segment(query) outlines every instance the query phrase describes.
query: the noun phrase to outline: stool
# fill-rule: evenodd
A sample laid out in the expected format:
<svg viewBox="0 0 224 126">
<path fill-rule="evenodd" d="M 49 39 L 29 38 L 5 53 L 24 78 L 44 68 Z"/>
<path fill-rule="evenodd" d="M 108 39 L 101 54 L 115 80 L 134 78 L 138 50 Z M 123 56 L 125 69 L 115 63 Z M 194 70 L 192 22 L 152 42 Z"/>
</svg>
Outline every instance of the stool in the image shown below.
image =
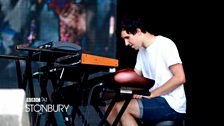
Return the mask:
<svg viewBox="0 0 224 126">
<path fill-rule="evenodd" d="M 173 121 L 169 120 L 167 121 L 163 121 L 154 123 L 150 122 L 143 122 L 142 121 L 141 126 L 185 126 L 184 121 L 185 120 L 171 120 Z"/>
<path fill-rule="evenodd" d="M 179 120 L 177 121 L 163 121 L 155 124 L 155 126 L 184 126 L 184 121 L 183 120 Z"/>
</svg>

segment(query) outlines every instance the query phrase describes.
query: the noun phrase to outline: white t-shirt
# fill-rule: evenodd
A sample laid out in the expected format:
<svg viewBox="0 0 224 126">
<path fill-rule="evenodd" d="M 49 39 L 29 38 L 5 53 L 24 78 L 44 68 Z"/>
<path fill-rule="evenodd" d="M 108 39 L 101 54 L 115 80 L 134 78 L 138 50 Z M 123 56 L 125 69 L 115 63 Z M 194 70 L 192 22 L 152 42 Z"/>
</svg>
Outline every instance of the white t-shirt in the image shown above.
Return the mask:
<svg viewBox="0 0 224 126">
<path fill-rule="evenodd" d="M 165 37 L 161 36 L 156 36 L 155 40 L 149 47 L 145 48 L 140 48 L 138 53 L 136 62 L 135 69 L 141 71 L 144 77 L 149 78 L 155 80 L 155 85 L 149 90 L 151 91 L 161 86 L 162 85 L 172 77 L 172 74 L 169 69 L 169 66 L 179 63 L 182 63 L 181 59 L 180 59 L 178 51 L 176 46 L 174 42 L 171 40 Z M 167 100 L 168 104 L 176 111 L 180 113 L 186 113 L 186 98 L 183 84 L 171 92 L 167 94 L 162 96 L 163 97 Z"/>
</svg>

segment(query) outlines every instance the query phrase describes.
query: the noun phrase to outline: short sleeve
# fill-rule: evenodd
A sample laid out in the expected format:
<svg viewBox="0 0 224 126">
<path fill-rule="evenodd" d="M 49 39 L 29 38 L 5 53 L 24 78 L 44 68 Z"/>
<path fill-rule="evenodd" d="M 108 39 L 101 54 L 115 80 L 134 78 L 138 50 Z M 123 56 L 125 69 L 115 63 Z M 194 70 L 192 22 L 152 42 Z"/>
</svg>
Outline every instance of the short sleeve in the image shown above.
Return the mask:
<svg viewBox="0 0 224 126">
<path fill-rule="evenodd" d="M 162 54 L 163 55 L 163 59 L 164 59 L 166 64 L 168 67 L 175 64 L 182 63 L 181 58 L 180 58 L 178 50 L 174 42 L 170 40 L 170 41 L 166 43 L 166 47 L 165 45 L 164 47 L 163 51 L 164 50 Z"/>
</svg>

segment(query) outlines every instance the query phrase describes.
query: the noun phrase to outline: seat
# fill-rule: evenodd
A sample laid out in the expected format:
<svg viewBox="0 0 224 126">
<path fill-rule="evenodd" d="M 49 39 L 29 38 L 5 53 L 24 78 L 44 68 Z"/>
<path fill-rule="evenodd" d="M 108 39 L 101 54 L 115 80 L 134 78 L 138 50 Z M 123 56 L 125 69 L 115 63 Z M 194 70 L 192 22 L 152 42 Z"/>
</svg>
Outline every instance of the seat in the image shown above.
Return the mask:
<svg viewBox="0 0 224 126">
<path fill-rule="evenodd" d="M 155 124 L 155 126 L 184 126 L 184 121 L 182 120 L 178 120 L 176 121 L 163 121 Z"/>
<path fill-rule="evenodd" d="M 166 120 L 168 121 L 154 122 L 155 123 L 149 122 L 139 121 L 139 125 L 144 126 L 185 126 L 185 123 L 184 122 L 186 121 L 182 120 L 174 120 L 170 121 L 172 120 Z"/>
</svg>

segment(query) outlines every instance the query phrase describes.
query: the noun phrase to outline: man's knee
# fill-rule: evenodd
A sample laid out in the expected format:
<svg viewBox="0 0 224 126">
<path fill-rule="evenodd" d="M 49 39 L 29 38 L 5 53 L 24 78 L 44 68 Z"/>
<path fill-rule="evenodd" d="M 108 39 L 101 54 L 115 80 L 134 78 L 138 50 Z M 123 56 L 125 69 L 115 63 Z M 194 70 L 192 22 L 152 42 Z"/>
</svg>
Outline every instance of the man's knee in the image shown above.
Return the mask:
<svg viewBox="0 0 224 126">
<path fill-rule="evenodd" d="M 116 111 L 118 113 L 122 107 L 124 103 L 123 101 L 119 101 L 121 102 L 117 102 L 114 107 L 114 111 Z"/>
<path fill-rule="evenodd" d="M 118 113 L 120 110 L 123 104 L 123 101 L 119 102 L 115 103 L 115 104 L 112 109 L 112 111 Z M 104 107 L 105 111 L 108 109 L 109 105 L 108 104 Z"/>
</svg>

